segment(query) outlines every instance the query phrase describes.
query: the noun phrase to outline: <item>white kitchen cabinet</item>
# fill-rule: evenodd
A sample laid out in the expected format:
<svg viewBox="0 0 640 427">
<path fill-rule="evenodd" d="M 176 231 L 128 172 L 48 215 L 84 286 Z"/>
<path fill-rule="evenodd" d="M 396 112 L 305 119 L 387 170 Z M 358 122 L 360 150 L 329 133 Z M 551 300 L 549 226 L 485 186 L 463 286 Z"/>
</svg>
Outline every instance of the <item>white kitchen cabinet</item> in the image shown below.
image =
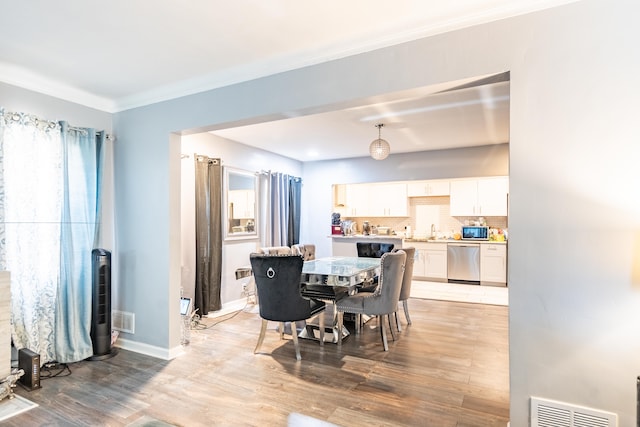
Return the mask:
<svg viewBox="0 0 640 427">
<path fill-rule="evenodd" d="M 370 216 L 379 217 L 403 217 L 408 216 L 408 210 L 407 187 L 406 183 L 388 183 L 386 184 L 374 184 L 369 186 L 369 212 Z"/>
<path fill-rule="evenodd" d="M 253 219 L 255 216 L 255 192 L 252 190 L 229 190 L 227 195 L 228 199 L 228 203 L 232 206 L 232 219 Z"/>
<path fill-rule="evenodd" d="M 433 279 L 447 279 L 447 243 L 441 243 L 435 242 L 431 243 L 413 242 L 405 242 L 405 246 L 413 245 L 416 249 L 416 255 L 414 265 L 413 277 Z"/>
<path fill-rule="evenodd" d="M 348 217 L 358 217 L 369 216 L 369 184 L 350 184 L 346 186 L 346 204 L 345 215 Z"/>
<path fill-rule="evenodd" d="M 346 205 L 342 213 L 347 217 L 404 217 L 408 216 L 408 209 L 407 188 L 405 183 L 381 183 L 379 184 L 352 184 L 346 185 Z"/>
<path fill-rule="evenodd" d="M 450 184 L 449 180 L 424 180 L 420 181 L 412 181 L 407 183 L 407 197 L 418 197 L 441 196 L 448 196 L 450 193 Z"/>
<path fill-rule="evenodd" d="M 507 216 L 508 177 L 492 177 L 487 178 L 455 180 L 450 182 L 450 216 Z"/>
<path fill-rule="evenodd" d="M 491 285 L 506 286 L 507 278 L 507 249 L 506 244 L 496 244 L 484 243 L 480 245 L 480 276 L 481 284 Z"/>
</svg>

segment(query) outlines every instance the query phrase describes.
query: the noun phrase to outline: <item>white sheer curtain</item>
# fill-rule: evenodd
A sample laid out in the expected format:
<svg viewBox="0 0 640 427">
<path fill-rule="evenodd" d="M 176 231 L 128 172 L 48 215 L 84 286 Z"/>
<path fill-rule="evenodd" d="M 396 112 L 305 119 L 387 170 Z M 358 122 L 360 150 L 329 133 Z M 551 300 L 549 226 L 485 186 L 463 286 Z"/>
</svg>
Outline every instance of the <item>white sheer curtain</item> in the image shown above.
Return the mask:
<svg viewBox="0 0 640 427">
<path fill-rule="evenodd" d="M 12 339 L 16 348 L 28 348 L 39 354 L 41 363 L 55 360 L 63 363 L 81 360 L 93 354 L 90 336 L 91 312 L 91 253 L 99 219 L 100 168 L 104 138 L 98 140 L 94 130 L 71 128 L 65 123 L 45 121 L 24 113 L 8 113 L 0 108 L 0 270 L 8 270 L 11 274 L 11 319 Z"/>
<path fill-rule="evenodd" d="M 55 301 L 57 294 L 60 259 L 60 226 L 62 214 L 62 181 L 50 178 L 60 174 L 62 163 L 62 149 L 59 125 L 53 122 L 44 122 L 33 119 L 27 115 L 13 114 L 5 120 L 0 120 L 1 189 L 3 234 L 0 238 L 0 268 L 11 272 L 11 318 L 12 338 L 17 349 L 25 347 L 39 354 L 42 362 L 55 359 L 54 338 L 55 312 Z"/>
</svg>

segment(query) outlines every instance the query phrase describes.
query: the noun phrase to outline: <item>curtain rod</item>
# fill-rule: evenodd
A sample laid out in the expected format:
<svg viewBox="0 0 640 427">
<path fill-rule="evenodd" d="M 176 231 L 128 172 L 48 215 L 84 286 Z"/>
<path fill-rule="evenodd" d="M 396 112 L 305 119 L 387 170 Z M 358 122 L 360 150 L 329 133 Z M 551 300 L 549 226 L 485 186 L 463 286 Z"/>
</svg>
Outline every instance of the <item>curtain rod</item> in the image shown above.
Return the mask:
<svg viewBox="0 0 640 427">
<path fill-rule="evenodd" d="M 26 125 L 31 124 L 44 130 L 52 130 L 60 127 L 61 121 L 46 120 L 32 114 L 20 112 L 15 112 L 7 111 L 0 107 L 0 115 L 3 115 L 5 120 L 8 122 L 14 122 Z M 68 129 L 73 131 L 85 133 L 88 132 L 86 128 L 75 127 L 69 125 Z M 96 133 L 105 132 L 105 138 L 109 141 L 116 141 L 114 136 L 103 131 L 96 131 Z"/>
</svg>

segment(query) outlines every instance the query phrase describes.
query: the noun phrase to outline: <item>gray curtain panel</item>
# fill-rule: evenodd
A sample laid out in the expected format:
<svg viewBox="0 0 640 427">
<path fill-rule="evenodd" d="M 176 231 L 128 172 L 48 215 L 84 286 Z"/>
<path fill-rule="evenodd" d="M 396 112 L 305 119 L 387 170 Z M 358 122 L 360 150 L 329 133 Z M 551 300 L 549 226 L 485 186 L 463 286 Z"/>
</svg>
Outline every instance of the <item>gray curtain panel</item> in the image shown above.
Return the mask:
<svg viewBox="0 0 640 427">
<path fill-rule="evenodd" d="M 194 307 L 200 315 L 206 315 L 210 311 L 216 311 L 221 309 L 221 282 L 222 260 L 222 171 L 220 159 L 216 159 L 201 155 L 195 155 L 195 181 L 196 225 L 196 268 L 195 301 Z"/>
</svg>

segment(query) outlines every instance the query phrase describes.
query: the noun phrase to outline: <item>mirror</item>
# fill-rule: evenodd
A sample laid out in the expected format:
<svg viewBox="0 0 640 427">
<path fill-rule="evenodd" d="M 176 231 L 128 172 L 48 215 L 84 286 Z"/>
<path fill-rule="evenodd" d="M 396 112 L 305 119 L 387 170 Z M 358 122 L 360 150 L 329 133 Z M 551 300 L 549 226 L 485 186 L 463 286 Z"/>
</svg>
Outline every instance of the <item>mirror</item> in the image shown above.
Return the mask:
<svg viewBox="0 0 640 427">
<path fill-rule="evenodd" d="M 225 237 L 230 239 L 253 238 L 257 238 L 256 213 L 256 200 L 257 178 L 254 173 L 233 168 L 225 167 L 225 198 L 224 202 L 225 210 L 225 217 L 224 221 L 225 233 Z"/>
</svg>

